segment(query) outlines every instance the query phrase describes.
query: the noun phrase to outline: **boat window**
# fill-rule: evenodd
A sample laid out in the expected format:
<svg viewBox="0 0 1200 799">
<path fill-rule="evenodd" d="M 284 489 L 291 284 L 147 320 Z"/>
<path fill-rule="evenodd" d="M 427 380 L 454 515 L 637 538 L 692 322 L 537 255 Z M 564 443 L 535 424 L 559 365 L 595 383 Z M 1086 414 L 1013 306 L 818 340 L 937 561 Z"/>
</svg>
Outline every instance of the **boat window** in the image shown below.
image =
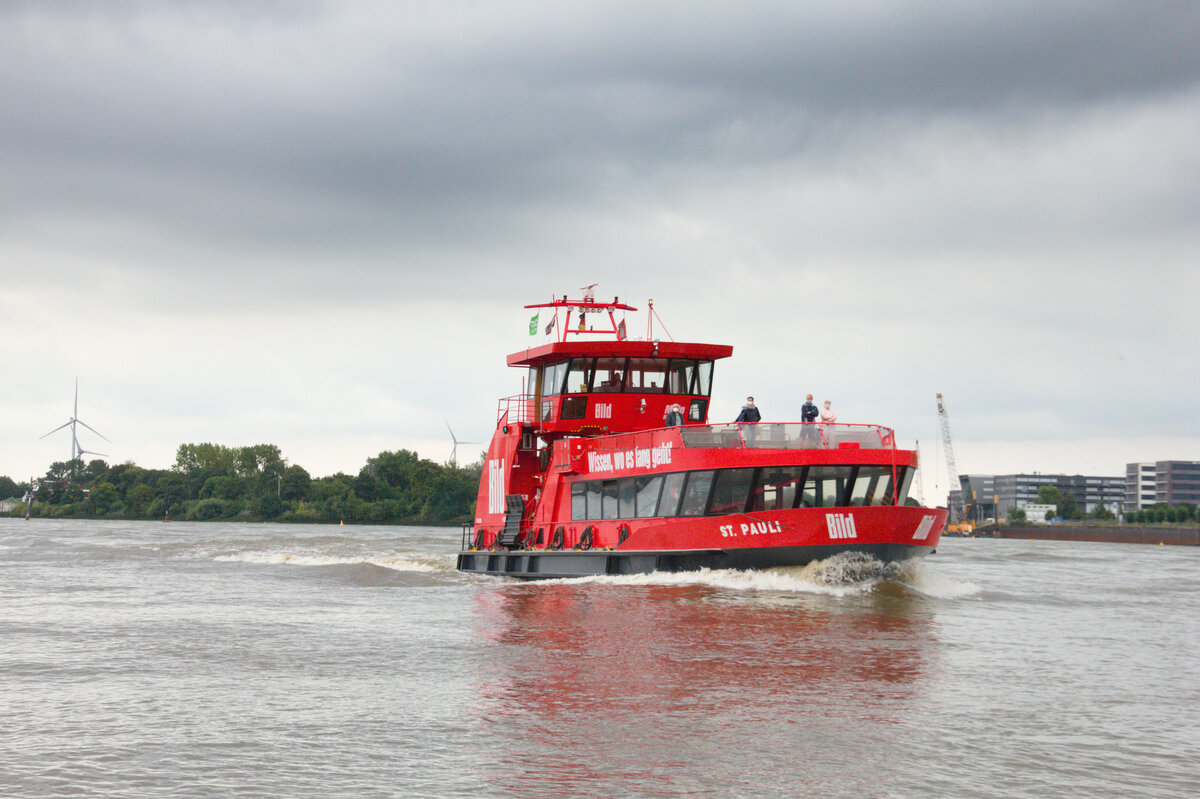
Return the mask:
<svg viewBox="0 0 1200 799">
<path fill-rule="evenodd" d="M 588 399 L 586 396 L 565 396 L 562 400 L 562 404 L 560 416 L 561 419 L 582 419 L 586 418 Z"/>
<path fill-rule="evenodd" d="M 755 468 L 719 469 L 714 481 L 707 515 L 721 515 L 744 512 L 749 492 L 754 479 Z"/>
<path fill-rule="evenodd" d="M 667 385 L 666 361 L 662 359 L 646 358 L 629 358 L 625 383 L 626 391 L 637 393 L 664 393 Z"/>
<path fill-rule="evenodd" d="M 663 476 L 659 475 L 634 478 L 635 482 L 636 502 L 636 517 L 641 518 L 654 517 L 663 481 Z"/>
<path fill-rule="evenodd" d="M 907 501 L 910 486 L 917 471 L 917 468 L 903 467 L 897 467 L 897 477 L 900 487 L 895 504 L 902 505 Z"/>
<path fill-rule="evenodd" d="M 602 519 L 614 519 L 618 518 L 618 481 L 614 480 L 607 480 L 602 482 Z"/>
<path fill-rule="evenodd" d="M 693 394 L 709 396 L 711 392 L 711 387 L 713 367 L 713 361 L 702 360 L 698 362 L 698 367 L 696 379 L 696 384 L 692 390 Z"/>
<path fill-rule="evenodd" d="M 706 415 L 708 400 L 696 398 L 691 401 L 688 412 L 688 420 L 696 422 L 704 422 Z"/>
<path fill-rule="evenodd" d="M 665 475 L 662 492 L 657 515 L 664 517 L 675 516 L 677 513 L 686 476 L 686 472 L 678 472 Z"/>
<path fill-rule="evenodd" d="M 587 520 L 587 484 L 580 482 L 572 485 L 571 490 L 571 517 L 573 521 Z"/>
<path fill-rule="evenodd" d="M 531 366 L 528 371 L 526 387 L 526 394 L 538 396 L 542 393 L 540 383 L 542 369 L 538 366 Z"/>
<path fill-rule="evenodd" d="M 542 401 L 541 406 L 542 411 L 541 416 L 541 421 L 545 422 L 553 420 L 553 409 L 554 401 L 547 399 Z"/>
<path fill-rule="evenodd" d="M 836 507 L 844 505 L 845 489 L 854 467 L 846 466 L 822 466 L 809 468 L 801 507 Z"/>
<path fill-rule="evenodd" d="M 562 361 L 551 364 L 547 364 L 544 368 L 543 395 L 548 396 L 556 395 L 561 393 L 563 383 L 566 373 L 567 361 Z"/>
<path fill-rule="evenodd" d="M 695 374 L 695 362 L 690 360 L 673 359 L 668 362 L 668 382 L 667 393 L 676 394 L 690 394 Z"/>
<path fill-rule="evenodd" d="M 592 519 L 598 519 L 602 518 L 602 481 L 590 481 L 585 484 L 587 488 L 587 514 L 585 518 Z"/>
<path fill-rule="evenodd" d="M 635 506 L 636 488 L 634 478 L 624 478 L 619 481 L 619 504 L 618 517 L 623 519 L 636 518 Z"/>
<path fill-rule="evenodd" d="M 678 515 L 683 516 L 702 516 L 706 508 L 713 476 L 715 470 L 703 470 L 689 473 Z"/>
<path fill-rule="evenodd" d="M 803 483 L 805 466 L 788 466 L 786 467 L 765 467 L 760 470 L 759 476 L 754 485 L 749 507 L 749 511 L 777 510 L 797 507 L 798 489 Z"/>
<path fill-rule="evenodd" d="M 573 358 L 569 363 L 566 382 L 565 393 L 588 393 L 591 382 L 593 358 Z"/>
<path fill-rule="evenodd" d="M 592 385 L 593 391 L 600 392 L 617 392 L 621 391 L 624 376 L 626 369 L 626 358 L 603 357 L 596 359 L 594 371 L 594 379 Z"/>
</svg>

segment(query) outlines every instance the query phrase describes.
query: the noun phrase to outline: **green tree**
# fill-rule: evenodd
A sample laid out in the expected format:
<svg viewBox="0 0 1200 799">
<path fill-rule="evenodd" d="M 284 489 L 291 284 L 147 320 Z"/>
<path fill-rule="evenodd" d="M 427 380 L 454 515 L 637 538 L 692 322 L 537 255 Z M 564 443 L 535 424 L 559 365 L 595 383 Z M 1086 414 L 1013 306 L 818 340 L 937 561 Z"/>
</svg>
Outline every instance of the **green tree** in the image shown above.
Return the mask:
<svg viewBox="0 0 1200 799">
<path fill-rule="evenodd" d="M 263 519 L 274 519 L 284 512 L 284 507 L 283 502 L 273 494 L 265 494 L 256 499 L 251 509 L 254 514 Z"/>
<path fill-rule="evenodd" d="M 113 510 L 119 505 L 120 495 L 116 487 L 111 483 L 104 482 L 93 486 L 89 494 L 88 503 L 94 513 L 106 514 Z"/>
<path fill-rule="evenodd" d="M 22 493 L 19 488 L 18 484 L 10 478 L 6 476 L 0 476 L 0 499 L 6 499 L 19 497 Z"/>
<path fill-rule="evenodd" d="M 1027 516 L 1025 510 L 1021 508 L 1013 507 L 1008 513 L 1008 523 L 1015 525 L 1023 525 L 1027 523 Z"/>
<path fill-rule="evenodd" d="M 216 498 L 226 500 L 233 500 L 242 496 L 244 492 L 244 484 L 236 478 L 225 476 L 217 476 L 208 478 L 199 493 L 200 498 Z"/>
<path fill-rule="evenodd" d="M 278 486 L 281 499 L 292 502 L 306 500 L 311 496 L 311 478 L 309 474 L 303 467 L 296 465 L 291 465 L 284 470 Z"/>
<path fill-rule="evenodd" d="M 127 514 L 132 517 L 145 517 L 151 504 L 155 499 L 155 492 L 151 487 L 143 483 L 132 486 L 126 493 L 124 503 Z"/>
<path fill-rule="evenodd" d="M 209 520 L 218 518 L 224 514 L 225 510 L 225 505 L 220 499 L 205 499 L 198 502 L 193 511 L 194 518 L 198 520 Z"/>
</svg>

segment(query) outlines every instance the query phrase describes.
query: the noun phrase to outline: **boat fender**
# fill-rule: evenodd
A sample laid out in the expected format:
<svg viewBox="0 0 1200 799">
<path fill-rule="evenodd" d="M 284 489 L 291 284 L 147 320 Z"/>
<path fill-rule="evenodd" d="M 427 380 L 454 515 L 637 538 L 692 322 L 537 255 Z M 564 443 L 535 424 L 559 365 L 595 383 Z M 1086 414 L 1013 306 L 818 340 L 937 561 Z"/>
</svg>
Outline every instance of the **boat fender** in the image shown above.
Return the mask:
<svg viewBox="0 0 1200 799">
<path fill-rule="evenodd" d="M 618 547 L 627 540 L 631 532 L 629 526 L 626 524 L 622 524 L 619 528 Z"/>
<path fill-rule="evenodd" d="M 481 529 L 477 531 L 472 548 L 474 550 L 480 550 L 484 549 L 485 537 L 485 531 Z"/>
<path fill-rule="evenodd" d="M 558 550 L 562 548 L 564 541 L 564 530 L 561 526 L 556 529 L 548 546 L 548 549 L 553 550 Z"/>
<path fill-rule="evenodd" d="M 594 528 L 590 525 L 586 527 L 574 549 L 579 550 L 590 550 L 593 544 L 593 536 Z"/>
</svg>

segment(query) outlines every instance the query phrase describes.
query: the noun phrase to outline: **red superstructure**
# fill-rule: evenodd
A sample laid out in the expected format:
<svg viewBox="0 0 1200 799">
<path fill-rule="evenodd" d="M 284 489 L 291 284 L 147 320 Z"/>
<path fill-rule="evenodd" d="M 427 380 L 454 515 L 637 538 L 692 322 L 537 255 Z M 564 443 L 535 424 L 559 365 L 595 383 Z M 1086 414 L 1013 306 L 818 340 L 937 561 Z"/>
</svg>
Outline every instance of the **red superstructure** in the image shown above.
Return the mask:
<svg viewBox="0 0 1200 799">
<path fill-rule="evenodd" d="M 525 308 L 538 310 L 530 331 L 543 327 L 554 341 L 508 356 L 508 365 L 528 369 L 522 394 L 500 399 L 496 430 L 489 445 L 473 525 L 466 529 L 458 569 L 527 578 L 798 565 L 846 551 L 865 552 L 887 562 L 934 551 L 948 511 L 908 505 L 907 492 L 918 465 L 916 451 L 896 449 L 893 430 L 875 425 L 802 423 L 707 424 L 714 363 L 733 354 L 729 346 L 655 340 L 651 303 L 645 340 L 631 340 L 616 313 L 637 310 L 616 300 L 596 302 L 588 292 L 582 300 L 555 299 Z M 666 427 L 667 411 L 677 405 L 682 423 Z M 541 313 L 548 308 L 554 314 L 543 324 Z"/>
</svg>

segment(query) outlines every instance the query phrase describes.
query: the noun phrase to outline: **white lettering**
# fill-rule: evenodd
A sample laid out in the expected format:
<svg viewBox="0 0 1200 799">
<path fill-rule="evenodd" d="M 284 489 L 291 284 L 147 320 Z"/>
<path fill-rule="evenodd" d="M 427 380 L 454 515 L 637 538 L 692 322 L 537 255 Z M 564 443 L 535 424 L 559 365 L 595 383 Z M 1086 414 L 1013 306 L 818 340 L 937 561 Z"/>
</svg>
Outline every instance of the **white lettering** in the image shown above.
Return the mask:
<svg viewBox="0 0 1200 799">
<path fill-rule="evenodd" d="M 612 404 L 608 403 L 599 403 L 594 406 L 594 416 L 598 419 L 608 419 L 612 418 Z"/>
<path fill-rule="evenodd" d="M 506 511 L 503 461 L 499 459 L 490 459 L 488 463 L 488 512 L 492 514 L 501 513 Z"/>
<path fill-rule="evenodd" d="M 831 539 L 844 539 L 857 537 L 853 515 L 849 514 L 826 514 L 827 528 L 828 534 Z"/>
</svg>

